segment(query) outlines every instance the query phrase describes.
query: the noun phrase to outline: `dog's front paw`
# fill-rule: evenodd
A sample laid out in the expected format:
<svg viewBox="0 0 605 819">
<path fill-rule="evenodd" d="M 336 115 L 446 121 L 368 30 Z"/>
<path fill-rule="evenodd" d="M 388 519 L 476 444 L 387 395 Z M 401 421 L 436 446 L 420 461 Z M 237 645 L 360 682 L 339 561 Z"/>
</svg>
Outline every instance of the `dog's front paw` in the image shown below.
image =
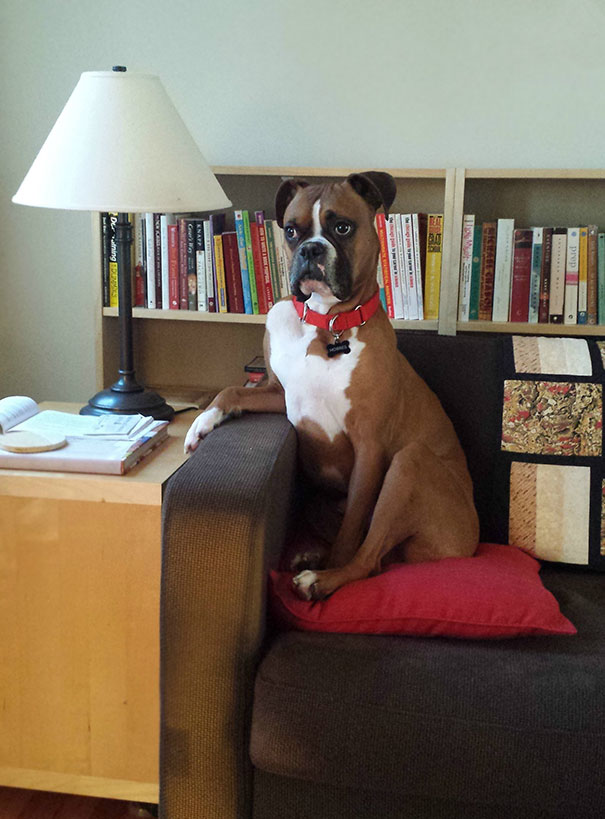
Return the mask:
<svg viewBox="0 0 605 819">
<path fill-rule="evenodd" d="M 318 577 L 316 572 L 309 570 L 305 570 L 293 577 L 292 582 L 296 592 L 303 600 L 310 601 L 316 599 L 315 592 L 315 585 Z"/>
<path fill-rule="evenodd" d="M 184 447 L 185 454 L 192 452 L 197 448 L 199 441 L 203 438 L 224 420 L 225 414 L 217 407 L 213 407 L 200 414 L 194 421 L 190 427 L 185 438 Z"/>
</svg>

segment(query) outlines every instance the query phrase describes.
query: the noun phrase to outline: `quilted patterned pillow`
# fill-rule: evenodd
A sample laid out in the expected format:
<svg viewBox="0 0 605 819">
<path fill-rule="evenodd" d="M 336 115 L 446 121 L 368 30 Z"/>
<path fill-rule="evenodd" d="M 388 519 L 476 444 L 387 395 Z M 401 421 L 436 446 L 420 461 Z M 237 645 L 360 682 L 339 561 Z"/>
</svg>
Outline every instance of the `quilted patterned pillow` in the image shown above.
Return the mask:
<svg viewBox="0 0 605 819">
<path fill-rule="evenodd" d="M 506 352 L 500 449 L 500 481 L 497 490 L 506 501 L 508 516 L 508 541 L 540 559 L 605 570 L 605 475 L 603 455 L 603 397 L 605 342 L 572 338 L 516 336 L 509 340 Z"/>
</svg>

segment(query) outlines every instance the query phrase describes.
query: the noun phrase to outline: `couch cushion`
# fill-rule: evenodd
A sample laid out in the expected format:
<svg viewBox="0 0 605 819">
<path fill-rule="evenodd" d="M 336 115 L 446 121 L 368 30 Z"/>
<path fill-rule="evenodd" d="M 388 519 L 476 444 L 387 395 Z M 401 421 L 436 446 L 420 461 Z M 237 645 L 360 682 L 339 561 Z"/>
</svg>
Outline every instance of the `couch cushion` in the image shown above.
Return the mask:
<svg viewBox="0 0 605 819">
<path fill-rule="evenodd" d="M 317 602 L 303 601 L 294 591 L 291 572 L 270 572 L 270 598 L 274 615 L 281 625 L 299 630 L 346 633 L 407 634 L 477 638 L 501 638 L 532 634 L 575 634 L 575 628 L 560 612 L 556 599 L 544 587 L 539 576 L 539 562 L 510 545 L 480 544 L 475 556 L 420 563 L 412 565 L 393 564 L 377 575 L 345 585 L 326 600 Z"/>
<path fill-rule="evenodd" d="M 517 337 L 503 340 L 505 346 L 501 440 L 496 483 L 502 525 L 508 524 L 508 541 L 542 559 L 605 569 L 605 473 L 602 447 L 603 435 L 603 386 L 605 375 L 600 349 L 604 342 L 574 338 Z"/>
<path fill-rule="evenodd" d="M 537 637 L 497 642 L 288 632 L 278 637 L 263 660 L 257 676 L 250 751 L 255 766 L 269 773 L 341 787 L 352 787 L 490 805 L 530 806 L 572 817 L 596 817 L 602 814 L 605 755 L 605 699 L 602 695 L 605 672 L 605 577 L 557 567 L 546 567 L 542 577 L 578 630 L 577 638 Z"/>
</svg>

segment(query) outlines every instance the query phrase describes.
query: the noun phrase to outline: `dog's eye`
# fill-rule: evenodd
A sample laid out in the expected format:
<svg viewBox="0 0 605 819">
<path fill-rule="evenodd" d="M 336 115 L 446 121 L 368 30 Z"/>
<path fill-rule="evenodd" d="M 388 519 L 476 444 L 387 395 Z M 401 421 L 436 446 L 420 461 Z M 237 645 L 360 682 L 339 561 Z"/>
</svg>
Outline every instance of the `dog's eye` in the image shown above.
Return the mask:
<svg viewBox="0 0 605 819">
<path fill-rule="evenodd" d="M 285 235 L 287 240 L 291 241 L 295 239 L 297 235 L 297 231 L 295 227 L 291 225 L 287 225 L 284 230 Z"/>
<path fill-rule="evenodd" d="M 334 230 L 337 235 L 342 237 L 346 236 L 350 234 L 352 230 L 352 226 L 348 222 L 340 221 L 335 223 Z"/>
</svg>

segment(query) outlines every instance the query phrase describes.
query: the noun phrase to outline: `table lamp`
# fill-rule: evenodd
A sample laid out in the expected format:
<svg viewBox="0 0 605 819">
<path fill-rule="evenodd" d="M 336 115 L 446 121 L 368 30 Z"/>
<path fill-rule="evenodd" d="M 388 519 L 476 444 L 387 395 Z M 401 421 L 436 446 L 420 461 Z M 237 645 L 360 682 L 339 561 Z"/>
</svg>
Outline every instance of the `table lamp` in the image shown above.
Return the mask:
<svg viewBox="0 0 605 819">
<path fill-rule="evenodd" d="M 112 71 L 84 72 L 12 201 L 19 204 L 60 209 L 117 212 L 116 240 L 118 259 L 118 304 L 120 343 L 119 379 L 110 387 L 96 394 L 82 410 L 81 414 L 138 413 L 160 419 L 171 419 L 174 413 L 161 396 L 137 383 L 133 361 L 131 259 L 132 235 L 128 214 L 137 212 L 178 213 L 222 209 L 231 205 L 157 76 L 126 71 L 123 66 L 116 66 Z"/>
</svg>

